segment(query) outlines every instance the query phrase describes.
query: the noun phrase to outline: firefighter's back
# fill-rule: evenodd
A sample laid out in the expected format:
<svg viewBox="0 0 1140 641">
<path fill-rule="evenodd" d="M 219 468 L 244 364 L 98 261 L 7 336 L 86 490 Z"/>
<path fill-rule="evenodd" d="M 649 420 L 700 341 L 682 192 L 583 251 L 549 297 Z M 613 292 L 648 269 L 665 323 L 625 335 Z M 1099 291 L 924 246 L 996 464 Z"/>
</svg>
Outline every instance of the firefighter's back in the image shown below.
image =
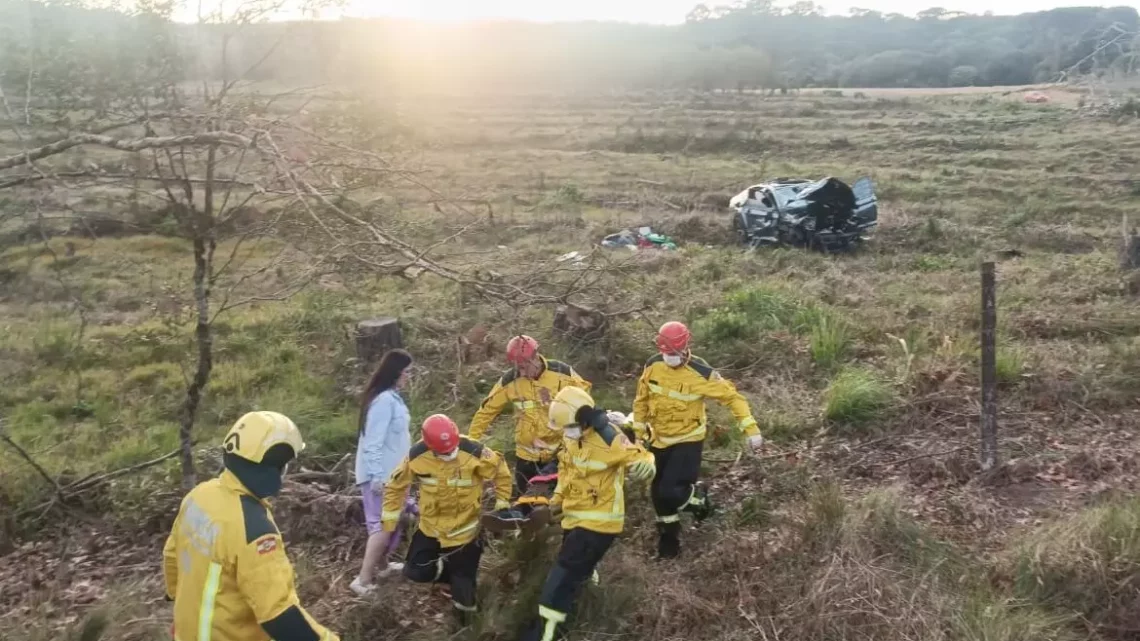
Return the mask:
<svg viewBox="0 0 1140 641">
<path fill-rule="evenodd" d="M 174 621 L 177 641 L 265 641 L 269 639 L 240 590 L 237 579 L 238 552 L 250 537 L 265 539 L 258 543 L 260 553 L 283 553 L 278 536 L 266 509 L 256 498 L 227 486 L 223 477 L 201 483 L 188 494 L 181 508 L 176 533 L 179 569 Z"/>
</svg>

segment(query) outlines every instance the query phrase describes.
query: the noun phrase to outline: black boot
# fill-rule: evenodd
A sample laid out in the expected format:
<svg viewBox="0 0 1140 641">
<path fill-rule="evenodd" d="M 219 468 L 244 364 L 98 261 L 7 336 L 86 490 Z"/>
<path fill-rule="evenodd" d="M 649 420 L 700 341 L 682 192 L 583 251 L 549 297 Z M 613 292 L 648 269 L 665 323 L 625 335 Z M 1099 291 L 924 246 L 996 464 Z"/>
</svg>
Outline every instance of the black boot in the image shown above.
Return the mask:
<svg viewBox="0 0 1140 641">
<path fill-rule="evenodd" d="M 459 631 L 471 627 L 475 622 L 477 612 L 473 610 L 465 610 L 455 607 L 454 610 L 454 631 L 458 632 Z"/>
<path fill-rule="evenodd" d="M 702 483 L 698 482 L 694 487 L 692 497 L 689 502 L 684 506 L 683 510 L 690 513 L 698 523 L 703 521 L 710 517 L 715 510 L 715 508 L 709 496 L 707 487 Z"/>
<path fill-rule="evenodd" d="M 680 542 L 680 534 L 681 526 L 680 522 L 672 522 L 670 523 L 658 523 L 658 530 L 659 534 L 657 559 L 660 560 L 676 559 L 680 554 L 681 549 Z"/>
</svg>

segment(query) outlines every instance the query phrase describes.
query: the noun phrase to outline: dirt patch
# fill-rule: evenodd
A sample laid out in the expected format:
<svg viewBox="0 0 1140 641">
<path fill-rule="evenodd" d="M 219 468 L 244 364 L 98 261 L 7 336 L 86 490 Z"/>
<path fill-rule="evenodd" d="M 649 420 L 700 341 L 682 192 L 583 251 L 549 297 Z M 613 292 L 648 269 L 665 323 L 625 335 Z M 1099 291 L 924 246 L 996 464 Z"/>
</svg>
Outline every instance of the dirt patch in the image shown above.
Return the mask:
<svg viewBox="0 0 1140 641">
<path fill-rule="evenodd" d="M 733 240 L 732 236 L 726 223 L 727 215 L 707 212 L 672 221 L 665 225 L 665 233 L 674 238 L 681 244 L 721 245 L 730 244 Z"/>
</svg>

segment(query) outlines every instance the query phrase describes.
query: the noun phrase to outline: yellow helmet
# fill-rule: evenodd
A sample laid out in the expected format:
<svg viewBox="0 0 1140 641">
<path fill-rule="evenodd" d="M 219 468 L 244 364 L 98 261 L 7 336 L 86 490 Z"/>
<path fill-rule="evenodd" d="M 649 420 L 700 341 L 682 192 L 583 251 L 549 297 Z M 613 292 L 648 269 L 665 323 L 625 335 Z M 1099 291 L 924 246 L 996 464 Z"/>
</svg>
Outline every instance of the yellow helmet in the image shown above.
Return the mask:
<svg viewBox="0 0 1140 641">
<path fill-rule="evenodd" d="M 292 420 L 280 413 L 268 411 L 254 411 L 246 414 L 239 419 L 228 432 L 223 442 L 223 451 L 254 463 L 283 463 L 299 455 L 305 447 L 300 431 Z M 273 448 L 280 445 L 286 445 L 291 451 L 283 462 L 280 457 L 287 453 L 274 454 L 271 461 L 266 461 L 266 454 Z"/>
<path fill-rule="evenodd" d="M 585 406 L 594 407 L 594 401 L 590 394 L 584 389 L 576 387 L 566 387 L 559 391 L 551 403 L 549 410 L 549 428 L 560 431 L 566 427 L 577 425 L 576 415 L 580 408 Z"/>
</svg>

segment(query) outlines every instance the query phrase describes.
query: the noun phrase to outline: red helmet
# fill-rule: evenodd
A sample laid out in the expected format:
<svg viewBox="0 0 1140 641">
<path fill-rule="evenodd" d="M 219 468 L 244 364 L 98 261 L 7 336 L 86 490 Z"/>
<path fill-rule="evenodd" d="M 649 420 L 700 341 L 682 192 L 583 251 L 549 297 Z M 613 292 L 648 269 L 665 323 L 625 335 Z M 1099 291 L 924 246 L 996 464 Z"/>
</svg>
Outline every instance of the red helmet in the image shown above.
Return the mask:
<svg viewBox="0 0 1140 641">
<path fill-rule="evenodd" d="M 663 353 L 684 353 L 688 348 L 691 337 L 690 331 L 683 323 L 672 321 L 662 325 L 656 338 L 656 345 L 659 351 Z"/>
<path fill-rule="evenodd" d="M 526 335 L 514 336 L 508 343 L 507 348 L 507 362 L 512 365 L 520 365 L 528 362 L 536 356 L 538 352 L 538 344 L 536 340 Z"/>
<path fill-rule="evenodd" d="M 422 428 L 423 439 L 428 448 L 438 454 L 447 454 L 455 450 L 459 443 L 460 438 L 457 426 L 453 420 L 442 414 L 435 414 L 425 419 Z"/>
</svg>

